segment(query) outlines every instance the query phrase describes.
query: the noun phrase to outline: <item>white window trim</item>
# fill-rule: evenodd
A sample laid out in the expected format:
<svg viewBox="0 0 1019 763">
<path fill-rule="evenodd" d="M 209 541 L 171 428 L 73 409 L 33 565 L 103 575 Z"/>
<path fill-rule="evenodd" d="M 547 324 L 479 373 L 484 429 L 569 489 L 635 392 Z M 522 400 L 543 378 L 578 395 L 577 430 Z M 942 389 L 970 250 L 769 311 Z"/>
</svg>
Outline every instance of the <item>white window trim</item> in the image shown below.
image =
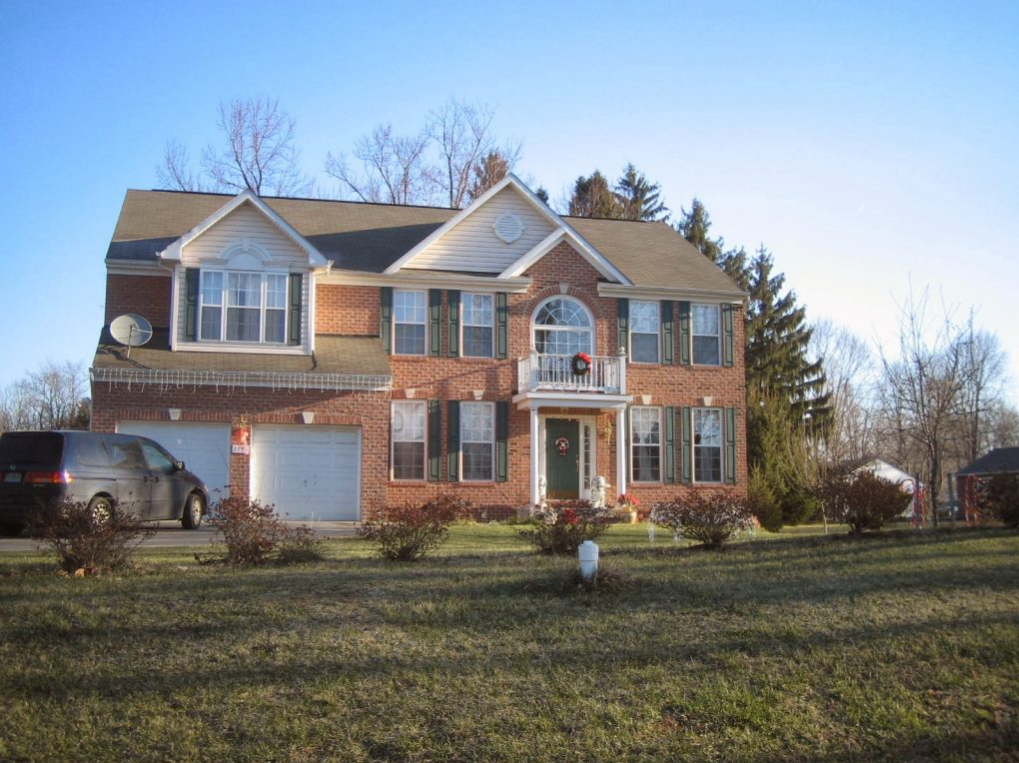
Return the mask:
<svg viewBox="0 0 1019 763">
<path fill-rule="evenodd" d="M 700 407 L 691 409 L 690 431 L 691 435 L 691 479 L 694 484 L 717 485 L 725 483 L 726 467 L 726 426 L 724 409 L 716 407 Z M 697 432 L 696 427 L 697 413 L 705 411 L 717 413 L 719 421 L 719 430 L 721 442 L 718 446 L 720 471 L 718 480 L 697 480 L 697 450 L 701 447 L 716 447 L 714 446 L 701 446 L 696 443 Z"/>
<path fill-rule="evenodd" d="M 468 484 L 483 484 L 495 481 L 496 471 L 496 414 L 494 402 L 473 402 L 463 401 L 460 405 L 459 458 L 459 481 Z M 490 476 L 486 479 L 478 480 L 467 479 L 465 475 L 463 454 L 465 442 L 464 437 L 464 410 L 465 406 L 484 406 L 488 408 L 491 422 L 492 439 L 486 443 L 471 443 L 475 444 L 489 444 L 491 448 Z"/>
<path fill-rule="evenodd" d="M 289 272 L 284 270 L 273 270 L 259 271 L 200 268 L 196 337 L 196 343 L 238 345 L 247 347 L 260 346 L 278 348 L 287 346 L 290 328 L 289 289 Z M 259 280 L 259 340 L 227 340 L 226 335 L 230 307 L 228 303 L 229 281 L 229 274 L 236 274 L 257 276 Z M 219 338 L 203 338 L 202 333 L 202 320 L 205 307 L 205 279 L 207 274 L 218 274 L 222 276 L 222 285 L 220 291 L 220 304 L 208 307 L 220 309 Z M 282 310 L 284 318 L 283 340 L 278 342 L 265 340 L 266 316 L 268 310 Z M 269 276 L 280 276 L 284 278 L 284 308 L 268 308 L 267 303 L 268 289 L 267 282 Z M 254 308 L 233 308 L 235 309 L 255 309 Z"/>
<path fill-rule="evenodd" d="M 691 305 L 690 326 L 690 354 L 691 364 L 709 367 L 719 367 L 723 365 L 722 358 L 722 336 L 723 332 L 722 321 L 721 305 L 708 303 L 695 303 Z M 698 307 L 703 308 L 711 308 L 716 312 L 718 331 L 714 335 L 717 341 L 718 357 L 718 363 L 699 363 L 696 359 L 696 354 L 695 350 L 697 337 L 713 336 L 710 334 L 700 334 L 696 333 L 696 321 L 694 317 L 694 313 Z"/>
<path fill-rule="evenodd" d="M 391 322 L 392 340 L 392 355 L 403 357 L 424 357 L 429 355 L 429 333 L 429 299 L 427 290 L 411 289 L 393 289 L 393 305 Z M 424 319 L 422 323 L 416 323 L 397 320 L 396 301 L 396 294 L 414 293 L 423 295 L 424 313 Z M 397 352 L 397 344 L 396 329 L 398 325 L 416 326 L 421 324 L 424 328 L 423 352 L 419 353 L 409 353 Z"/>
<path fill-rule="evenodd" d="M 536 333 L 539 327 L 535 320 L 543 307 L 554 300 L 569 300 L 580 306 L 590 320 L 590 326 L 586 328 L 590 332 L 591 342 L 591 349 L 590 353 L 593 357 L 597 352 L 596 320 L 592 311 L 583 301 L 569 294 L 558 294 L 547 298 L 538 304 L 532 313 L 530 323 L 530 345 L 532 352 L 537 352 Z M 541 325 L 540 330 L 563 331 L 582 331 L 585 327 L 555 326 Z"/>
<path fill-rule="evenodd" d="M 460 303 L 459 337 L 460 357 L 469 358 L 478 358 L 482 359 L 495 357 L 496 331 L 496 298 L 494 293 L 490 293 L 474 291 L 468 292 L 461 292 Z M 466 297 L 481 296 L 490 298 L 492 302 L 492 323 L 487 327 L 492 330 L 491 351 L 488 355 L 466 355 L 464 341 L 464 331 L 468 326 L 464 320 L 465 313 L 464 306 Z M 473 324 L 470 327 L 486 327 Z"/>
<path fill-rule="evenodd" d="M 631 406 L 629 412 L 629 441 L 628 446 L 629 476 L 631 484 L 645 485 L 662 484 L 664 477 L 663 411 L 661 407 L 655 406 Z M 634 434 L 635 430 L 634 423 L 634 412 L 640 410 L 656 410 L 658 417 L 658 426 L 659 476 L 657 480 L 638 480 L 635 476 L 634 460 L 633 453 L 635 445 Z"/>
<path fill-rule="evenodd" d="M 428 451 L 429 433 L 428 428 L 429 424 L 428 405 L 426 401 L 408 400 L 391 401 L 390 416 L 390 439 L 388 476 L 390 481 L 405 483 L 426 481 L 428 477 Z M 408 478 L 404 477 L 399 478 L 395 477 L 395 446 L 397 442 L 395 431 L 395 414 L 398 406 L 412 407 L 416 405 L 423 406 L 423 437 L 421 442 L 423 447 L 422 472 L 421 477 Z M 416 440 L 402 440 L 398 441 L 416 443 Z"/>
<path fill-rule="evenodd" d="M 662 360 L 661 335 L 661 306 L 660 302 L 651 300 L 631 300 L 628 306 L 630 312 L 628 316 L 628 340 L 630 351 L 628 354 L 628 362 L 633 363 L 647 365 L 656 365 L 661 364 Z M 634 323 L 632 313 L 632 308 L 635 303 L 640 304 L 647 304 L 654 305 L 656 312 L 656 317 L 657 329 L 654 335 L 656 339 L 655 343 L 656 353 L 656 357 L 654 361 L 640 360 L 636 360 L 633 355 L 633 334 L 647 335 L 647 332 L 634 332 L 633 327 Z"/>
</svg>

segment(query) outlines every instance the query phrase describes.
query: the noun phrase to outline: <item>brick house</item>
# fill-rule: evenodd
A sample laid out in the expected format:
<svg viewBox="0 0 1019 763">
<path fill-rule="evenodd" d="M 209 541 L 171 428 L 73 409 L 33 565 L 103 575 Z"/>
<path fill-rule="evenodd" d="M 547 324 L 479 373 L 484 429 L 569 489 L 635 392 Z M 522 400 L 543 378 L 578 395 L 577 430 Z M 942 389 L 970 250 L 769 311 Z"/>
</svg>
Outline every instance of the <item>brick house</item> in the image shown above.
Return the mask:
<svg viewBox="0 0 1019 763">
<path fill-rule="evenodd" d="M 743 291 L 666 224 L 560 217 L 512 175 L 463 210 L 315 200 L 160 191 L 128 191 L 107 256 L 106 323 L 91 371 L 94 429 L 151 435 L 188 463 L 219 494 L 250 495 L 293 519 L 359 519 L 367 509 L 455 490 L 496 516 L 550 497 L 589 497 L 596 476 L 607 478 L 609 504 L 623 491 L 637 496 L 645 506 L 694 487 L 746 486 L 745 392 L 742 327 Z M 138 314 L 153 324 L 153 337 L 145 346 L 126 347 L 112 340 L 108 324 L 122 314 Z"/>
</svg>

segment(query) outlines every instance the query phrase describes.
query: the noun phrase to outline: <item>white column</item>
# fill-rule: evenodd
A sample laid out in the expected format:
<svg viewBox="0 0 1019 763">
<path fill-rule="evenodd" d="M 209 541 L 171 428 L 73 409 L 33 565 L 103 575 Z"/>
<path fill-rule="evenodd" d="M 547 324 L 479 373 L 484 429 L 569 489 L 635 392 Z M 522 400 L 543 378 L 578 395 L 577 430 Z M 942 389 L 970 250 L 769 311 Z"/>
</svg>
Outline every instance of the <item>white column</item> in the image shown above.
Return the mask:
<svg viewBox="0 0 1019 763">
<path fill-rule="evenodd" d="M 530 487 L 531 503 L 532 507 L 538 504 L 540 500 L 539 489 L 539 457 L 541 444 L 539 434 L 539 426 L 538 409 L 531 407 L 530 414 Z"/>
<path fill-rule="evenodd" d="M 623 494 L 627 492 L 627 487 L 626 450 L 627 446 L 626 439 L 626 407 L 617 409 L 616 413 L 617 459 L 617 495 Z"/>
</svg>

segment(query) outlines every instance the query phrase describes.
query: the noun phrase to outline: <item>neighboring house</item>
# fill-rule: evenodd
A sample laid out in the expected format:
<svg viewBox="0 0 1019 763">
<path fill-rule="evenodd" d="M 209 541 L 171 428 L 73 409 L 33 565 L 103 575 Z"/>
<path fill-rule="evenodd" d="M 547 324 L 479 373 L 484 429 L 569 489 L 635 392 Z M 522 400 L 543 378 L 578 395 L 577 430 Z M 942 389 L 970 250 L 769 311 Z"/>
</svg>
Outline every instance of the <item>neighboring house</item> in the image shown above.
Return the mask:
<svg viewBox="0 0 1019 763">
<path fill-rule="evenodd" d="M 847 467 L 855 473 L 865 470 L 872 472 L 877 477 L 897 484 L 902 491 L 910 494 L 914 494 L 915 480 L 911 475 L 890 463 L 879 458 L 865 458 L 858 461 L 848 463 Z M 904 518 L 911 518 L 914 514 L 914 507 L 911 503 L 910 506 L 904 510 L 900 516 Z"/>
<path fill-rule="evenodd" d="M 1019 474 L 1019 447 L 993 449 L 956 473 L 957 491 L 962 509 L 967 518 L 976 513 L 978 509 L 979 482 L 1001 474 Z"/>
<path fill-rule="evenodd" d="M 357 519 L 376 506 L 414 502 L 453 489 L 497 517 L 549 497 L 589 497 L 595 476 L 608 478 L 610 498 L 627 491 L 648 505 L 694 487 L 746 489 L 742 290 L 666 224 L 560 217 L 511 175 L 462 211 L 347 202 L 159 191 L 128 191 L 107 256 L 106 325 L 92 366 L 93 428 L 153 435 L 217 490 L 274 504 L 287 518 Z M 123 314 L 140 314 L 154 326 L 154 338 L 144 346 L 127 348 L 110 339 L 109 322 Z M 578 374 L 578 352 L 590 356 L 590 372 Z"/>
</svg>

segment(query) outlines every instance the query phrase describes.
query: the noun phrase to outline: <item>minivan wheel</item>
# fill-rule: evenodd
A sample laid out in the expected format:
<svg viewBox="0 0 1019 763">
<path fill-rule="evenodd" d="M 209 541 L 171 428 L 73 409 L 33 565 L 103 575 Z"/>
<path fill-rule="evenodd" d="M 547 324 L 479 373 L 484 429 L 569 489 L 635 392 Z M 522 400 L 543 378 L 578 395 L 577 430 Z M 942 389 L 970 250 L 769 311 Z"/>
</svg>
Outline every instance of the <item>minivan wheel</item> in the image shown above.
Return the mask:
<svg viewBox="0 0 1019 763">
<path fill-rule="evenodd" d="M 5 537 L 15 537 L 20 535 L 23 530 L 23 525 L 15 523 L 5 523 L 0 525 L 0 536 Z"/>
<path fill-rule="evenodd" d="M 88 509 L 88 513 L 93 524 L 97 527 L 102 527 L 109 523 L 112 515 L 112 504 L 110 498 L 103 496 L 96 496 L 89 502 Z"/>
<path fill-rule="evenodd" d="M 200 527 L 204 510 L 204 502 L 201 496 L 197 493 L 193 493 L 188 496 L 186 501 L 181 521 L 184 529 L 190 530 L 194 530 Z"/>
</svg>

